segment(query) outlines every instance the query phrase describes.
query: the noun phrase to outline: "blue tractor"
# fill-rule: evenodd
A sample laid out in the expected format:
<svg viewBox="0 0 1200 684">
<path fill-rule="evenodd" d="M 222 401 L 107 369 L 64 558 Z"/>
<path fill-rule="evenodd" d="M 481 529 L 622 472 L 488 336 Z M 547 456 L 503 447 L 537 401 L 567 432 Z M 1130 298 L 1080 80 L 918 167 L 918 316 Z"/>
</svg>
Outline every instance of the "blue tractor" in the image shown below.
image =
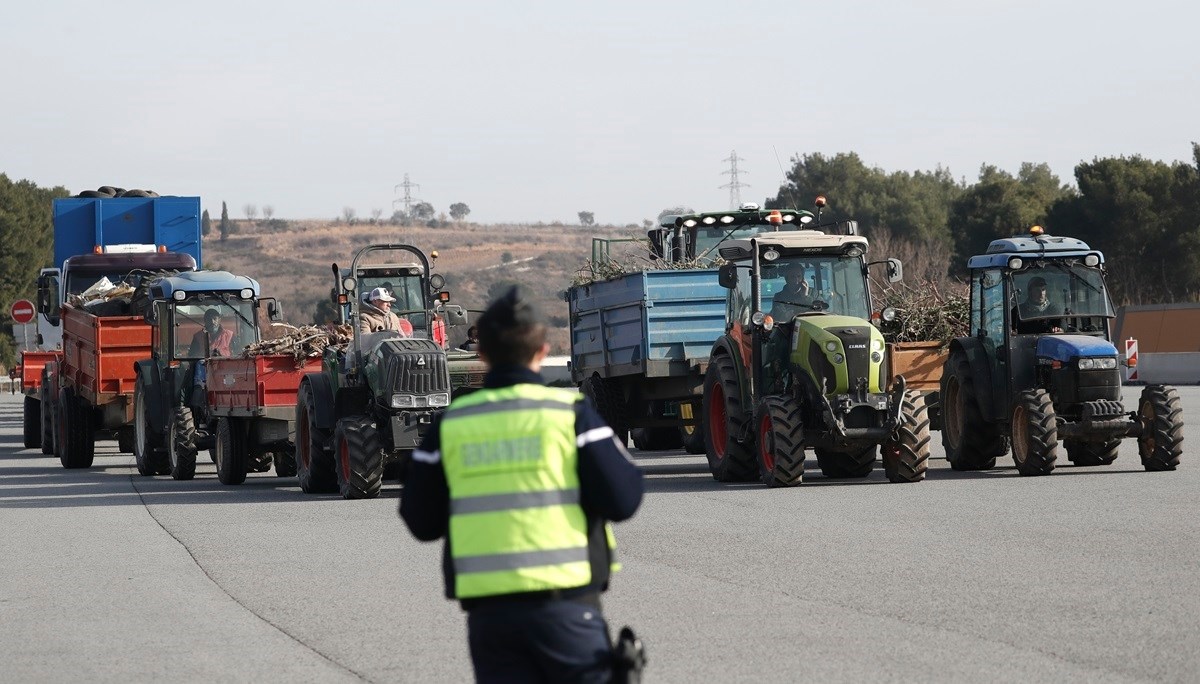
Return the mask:
<svg viewBox="0 0 1200 684">
<path fill-rule="evenodd" d="M 1122 365 L 1112 340 L 1114 312 L 1105 283 L 1104 255 L 1078 239 L 1047 235 L 1036 225 L 1028 235 L 994 240 L 984 254 L 969 258 L 972 336 L 954 339 L 942 372 L 941 391 L 944 421 L 942 439 L 948 460 L 955 470 L 986 470 L 1010 449 L 1021 475 L 1044 475 L 1053 472 L 1061 443 L 1069 460 L 1077 465 L 1108 465 L 1117 458 L 1119 444 L 1124 437 L 1136 437 L 1143 467 L 1149 471 L 1173 470 L 1179 465 L 1183 432 L 1181 404 L 1175 389 L 1151 384 L 1142 390 L 1136 411 L 1128 411 L 1121 401 Z"/>
</svg>

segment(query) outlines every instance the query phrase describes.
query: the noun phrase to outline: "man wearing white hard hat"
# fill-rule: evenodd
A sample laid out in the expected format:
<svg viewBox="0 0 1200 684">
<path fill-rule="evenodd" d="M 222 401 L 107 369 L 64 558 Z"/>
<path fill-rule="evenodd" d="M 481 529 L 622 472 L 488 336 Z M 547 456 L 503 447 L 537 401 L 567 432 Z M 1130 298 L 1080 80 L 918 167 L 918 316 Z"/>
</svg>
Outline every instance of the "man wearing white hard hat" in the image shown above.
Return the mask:
<svg viewBox="0 0 1200 684">
<path fill-rule="evenodd" d="M 413 333 L 413 328 L 410 322 L 400 318 L 391 311 L 391 304 L 397 300 L 385 287 L 376 287 L 368 293 L 367 300 L 360 308 L 359 321 L 361 334 L 384 331 L 398 331 L 402 337 L 411 337 Z"/>
</svg>

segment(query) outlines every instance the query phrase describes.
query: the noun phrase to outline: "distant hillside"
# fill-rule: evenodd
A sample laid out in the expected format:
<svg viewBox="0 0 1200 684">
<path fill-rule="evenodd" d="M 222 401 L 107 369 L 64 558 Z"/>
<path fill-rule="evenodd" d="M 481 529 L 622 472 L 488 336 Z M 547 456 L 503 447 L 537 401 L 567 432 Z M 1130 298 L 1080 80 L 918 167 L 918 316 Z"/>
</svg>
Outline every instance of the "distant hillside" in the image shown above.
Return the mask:
<svg viewBox="0 0 1200 684">
<path fill-rule="evenodd" d="M 562 295 L 576 272 L 590 256 L 592 236 L 613 237 L 645 237 L 641 229 L 629 228 L 527 225 L 468 225 L 438 228 L 359 224 L 351 225 L 316 221 L 274 222 L 270 225 L 238 221 L 236 232 L 221 242 L 215 232 L 204 240 L 206 268 L 226 270 L 253 277 L 261 283 L 264 296 L 274 296 L 282 302 L 289 323 L 310 323 L 319 301 L 328 297 L 334 282 L 330 264 L 348 265 L 355 250 L 371 243 L 402 242 L 440 253 L 433 270 L 445 276 L 454 303 L 476 311 L 485 307 L 490 295 L 510 283 L 520 283 L 532 292 L 551 327 L 552 354 L 568 352 L 568 310 Z"/>
</svg>

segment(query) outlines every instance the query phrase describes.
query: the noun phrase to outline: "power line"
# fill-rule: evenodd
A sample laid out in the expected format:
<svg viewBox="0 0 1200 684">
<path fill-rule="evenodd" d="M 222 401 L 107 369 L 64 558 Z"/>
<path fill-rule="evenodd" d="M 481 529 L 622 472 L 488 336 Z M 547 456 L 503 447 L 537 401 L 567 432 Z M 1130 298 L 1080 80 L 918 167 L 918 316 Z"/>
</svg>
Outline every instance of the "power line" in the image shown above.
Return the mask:
<svg viewBox="0 0 1200 684">
<path fill-rule="evenodd" d="M 730 163 L 730 169 L 721 173 L 721 175 L 730 175 L 730 182 L 718 187 L 722 189 L 728 188 L 730 192 L 730 209 L 733 210 L 739 209 L 741 205 L 741 196 L 740 189 L 744 187 L 750 187 L 750 185 L 739 181 L 739 173 L 749 173 L 743 170 L 741 172 L 738 167 L 738 161 L 746 161 L 738 157 L 734 149 L 729 157 L 723 160 Z"/>
<path fill-rule="evenodd" d="M 405 172 L 403 182 L 394 186 L 394 193 L 400 188 L 404 188 L 404 196 L 393 200 L 393 208 L 399 203 L 404 205 L 404 212 L 406 216 L 410 216 L 412 205 L 423 201 L 418 198 L 413 197 L 411 191 L 414 188 L 420 189 L 420 185 L 410 181 L 409 174 Z"/>
</svg>

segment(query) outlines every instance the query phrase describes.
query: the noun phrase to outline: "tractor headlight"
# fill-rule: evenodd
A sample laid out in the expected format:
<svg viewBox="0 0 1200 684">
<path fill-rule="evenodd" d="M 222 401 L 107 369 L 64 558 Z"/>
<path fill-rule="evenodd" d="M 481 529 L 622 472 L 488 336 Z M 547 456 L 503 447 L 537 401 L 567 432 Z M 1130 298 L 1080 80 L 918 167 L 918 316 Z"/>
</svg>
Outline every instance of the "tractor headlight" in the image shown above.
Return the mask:
<svg viewBox="0 0 1200 684">
<path fill-rule="evenodd" d="M 834 341 L 830 340 L 825 343 L 825 348 L 827 352 L 836 352 L 838 349 L 838 344 Z"/>
<path fill-rule="evenodd" d="M 883 340 L 878 339 L 874 339 L 872 342 L 872 349 L 876 351 L 882 352 L 885 346 Z"/>
<path fill-rule="evenodd" d="M 251 299 L 253 296 L 253 289 L 249 288 L 243 288 L 239 293 L 240 299 L 247 300 Z"/>
<path fill-rule="evenodd" d="M 1008 268 L 1013 271 L 1017 271 L 1021 269 L 1024 265 L 1023 259 L 1019 257 L 1011 257 L 1008 261 Z"/>
<path fill-rule="evenodd" d="M 448 393 L 436 393 L 423 396 L 418 396 L 403 394 L 393 394 L 391 400 L 391 406 L 394 408 L 438 408 L 447 406 L 450 402 L 450 398 Z"/>
<path fill-rule="evenodd" d="M 840 364 L 844 362 L 844 356 L 839 353 L 833 356 L 833 362 L 836 364 Z"/>
<path fill-rule="evenodd" d="M 185 300 L 187 296 L 187 292 L 182 290 L 177 290 L 173 292 L 172 296 L 175 301 L 181 301 Z"/>
<path fill-rule="evenodd" d="M 415 406 L 415 398 L 413 395 L 397 394 L 393 394 L 391 400 L 391 406 L 394 408 L 411 408 Z"/>
<path fill-rule="evenodd" d="M 1115 369 L 1117 365 L 1116 357 L 1103 357 L 1101 358 L 1080 358 L 1078 361 L 1078 368 L 1081 370 L 1094 370 Z"/>
<path fill-rule="evenodd" d="M 437 393 L 428 395 L 428 405 L 431 407 L 444 407 L 449 405 L 450 401 L 450 397 L 448 393 Z"/>
<path fill-rule="evenodd" d="M 871 353 L 871 358 L 872 362 L 876 362 L 877 363 L 882 361 L 882 355 L 879 351 L 875 351 Z"/>
</svg>

